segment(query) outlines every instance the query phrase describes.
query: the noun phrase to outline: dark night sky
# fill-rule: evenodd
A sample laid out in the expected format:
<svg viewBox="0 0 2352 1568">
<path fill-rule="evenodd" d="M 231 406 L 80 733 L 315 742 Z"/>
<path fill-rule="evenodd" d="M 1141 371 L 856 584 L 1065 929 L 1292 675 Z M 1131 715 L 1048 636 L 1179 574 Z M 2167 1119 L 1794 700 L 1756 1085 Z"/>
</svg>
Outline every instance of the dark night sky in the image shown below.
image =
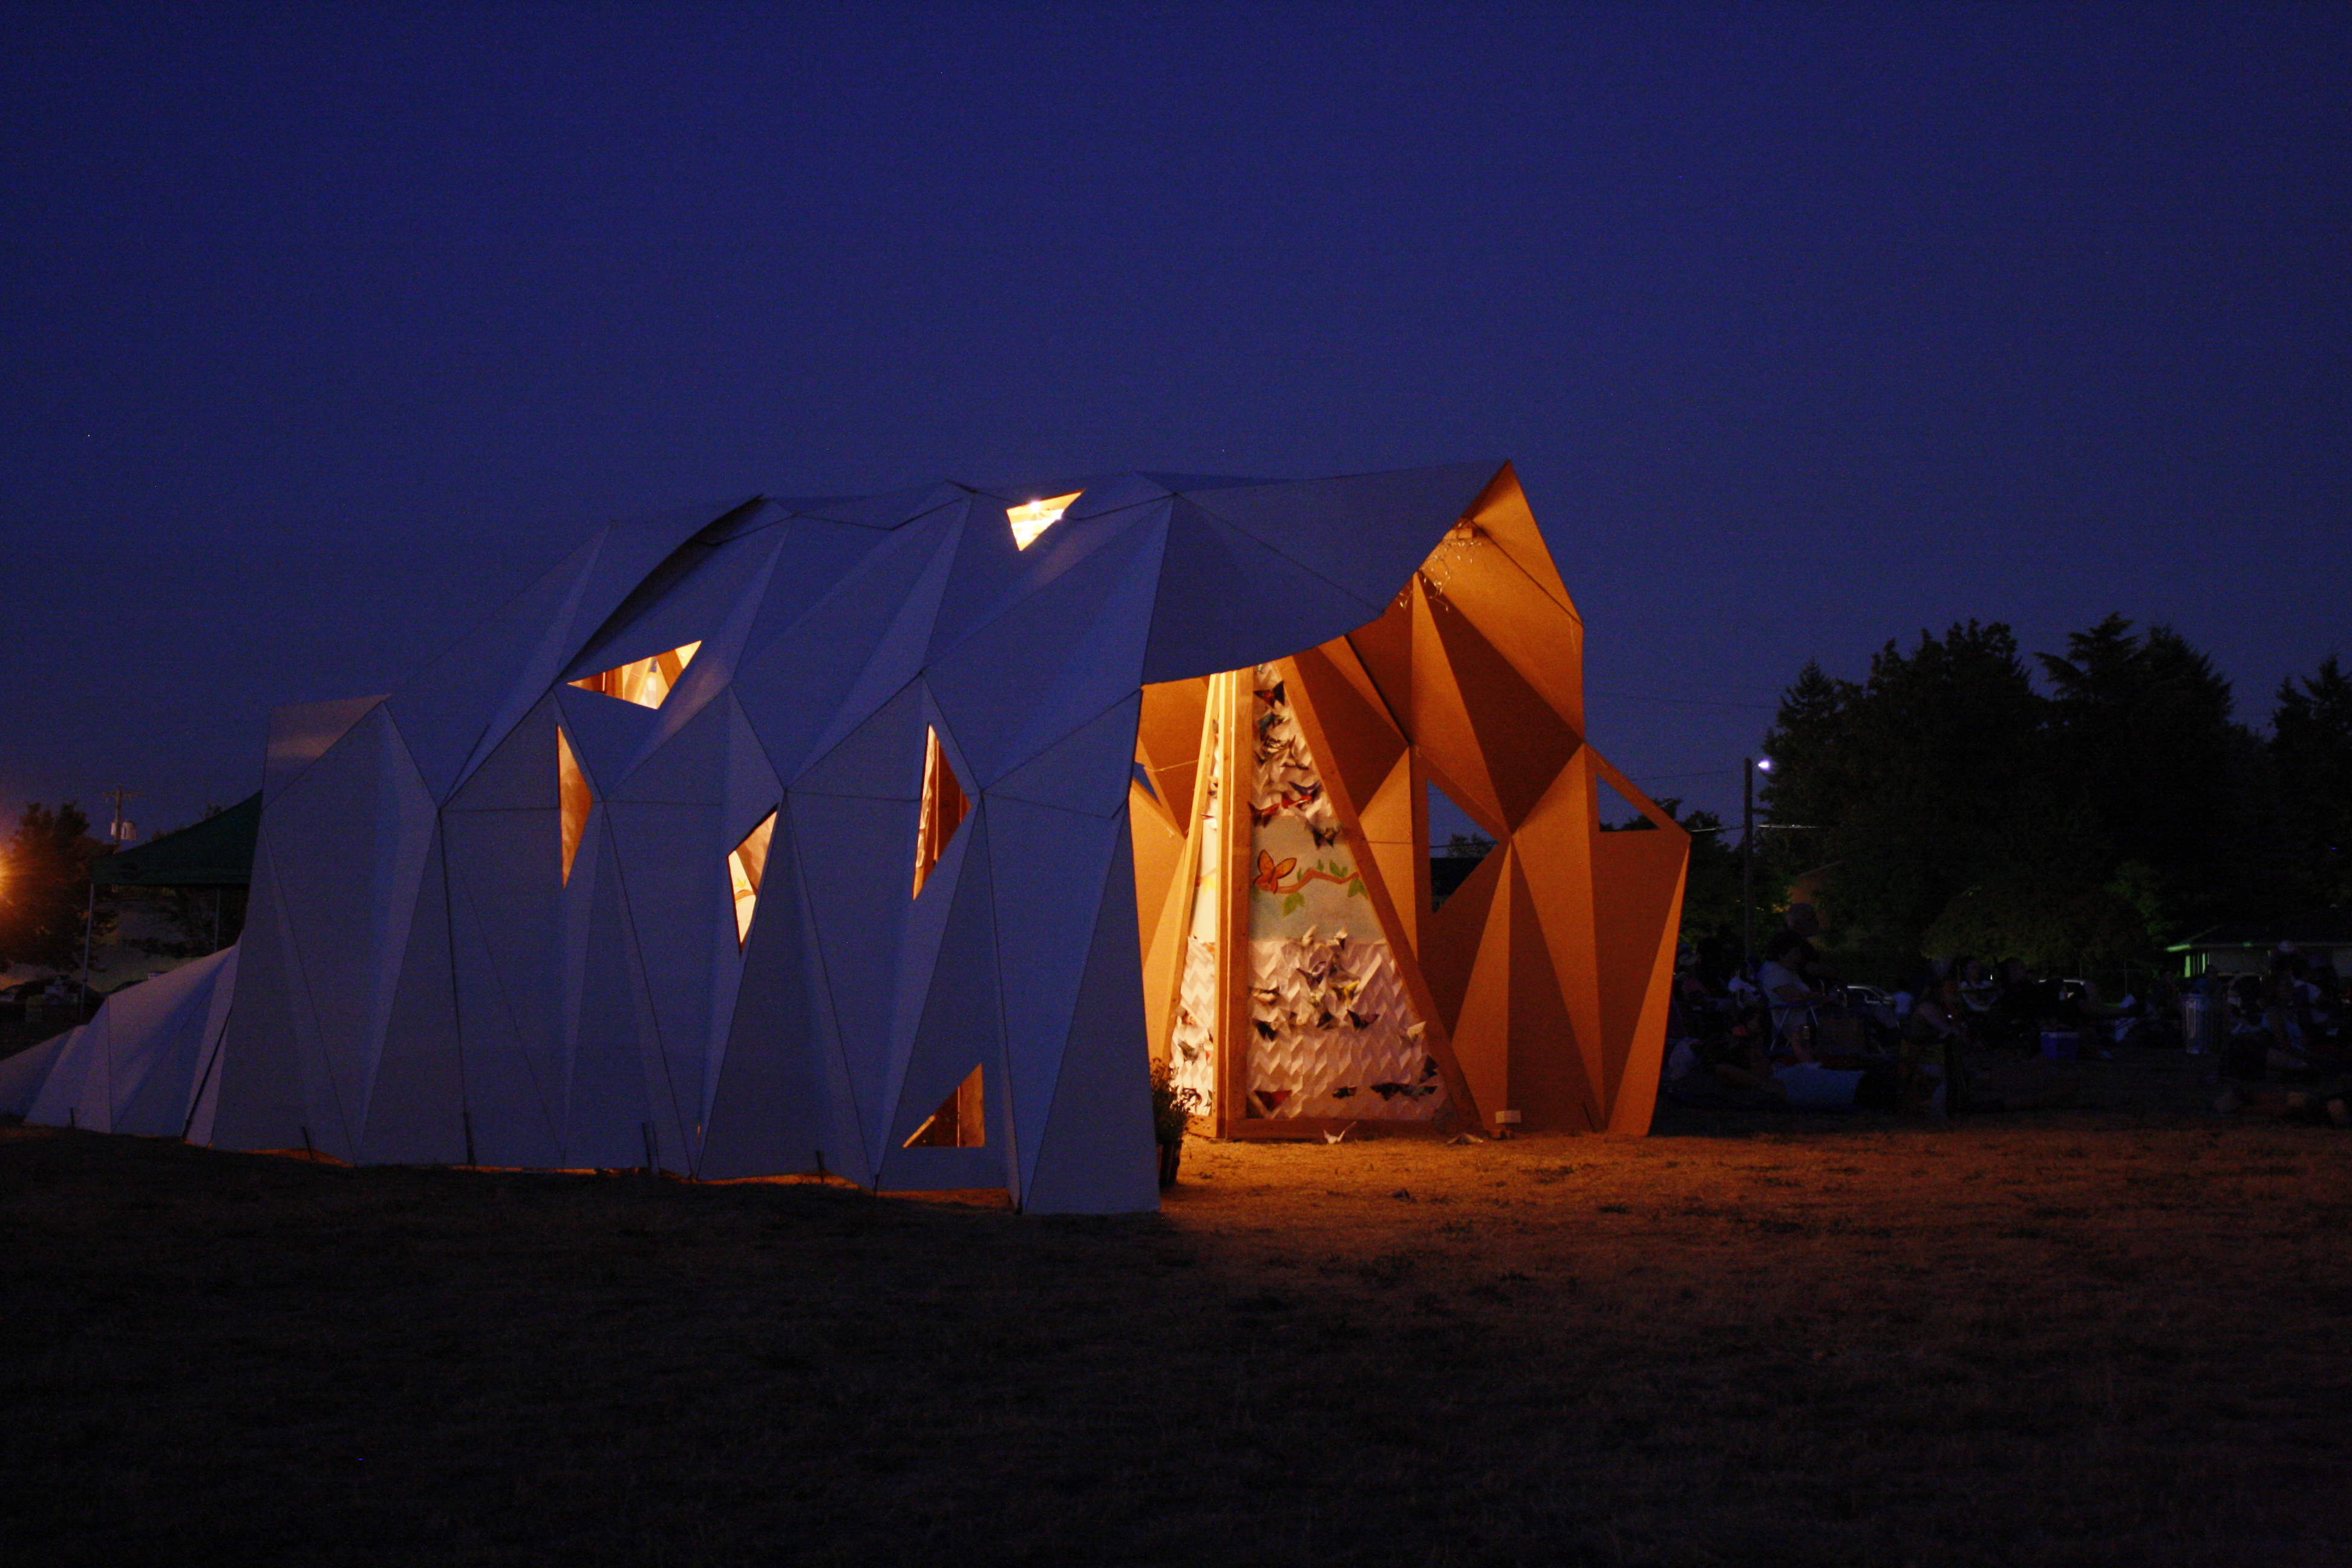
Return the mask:
<svg viewBox="0 0 2352 1568">
<path fill-rule="evenodd" d="M 383 689 L 608 517 L 684 500 L 1146 468 L 1301 477 L 1480 458 L 1513 458 L 1588 622 L 1593 740 L 1650 788 L 1737 810 L 1738 759 L 1805 658 L 1855 675 L 1879 642 L 1969 616 L 2010 620 L 2034 650 L 2111 611 L 2173 624 L 2217 657 L 2256 721 L 2281 677 L 2351 646 L 2352 458 L 2347 458 L 2352 9 L 1864 8 L 886 6 L 850 7 L 191 7 L 15 9 L 0 59 L 0 811 L 128 783 L 150 833 L 255 788 L 270 705 Z"/>
</svg>

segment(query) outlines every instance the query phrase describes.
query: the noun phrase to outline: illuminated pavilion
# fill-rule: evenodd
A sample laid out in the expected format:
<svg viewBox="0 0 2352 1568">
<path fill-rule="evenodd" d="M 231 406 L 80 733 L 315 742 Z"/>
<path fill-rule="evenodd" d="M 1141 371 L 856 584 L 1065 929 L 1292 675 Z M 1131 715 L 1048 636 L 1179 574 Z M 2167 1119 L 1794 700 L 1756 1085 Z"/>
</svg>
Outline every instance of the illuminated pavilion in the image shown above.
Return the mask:
<svg viewBox="0 0 2352 1568">
<path fill-rule="evenodd" d="M 559 1168 L 646 1166 L 705 1179 L 824 1171 L 880 1189 L 1003 1188 L 1029 1211 L 1124 1212 L 1157 1204 L 1148 1075 L 1156 1061 L 1199 1096 L 1202 1129 L 1228 1138 L 1516 1127 L 1643 1132 L 1652 1115 L 1688 839 L 1584 741 L 1580 620 L 1510 468 L 1484 464 L 1281 484 L 1139 473 L 1021 496 L 948 485 L 861 500 L 755 500 L 604 528 L 470 637 L 389 695 L 281 710 L 272 721 L 249 921 L 238 948 L 127 992 L 48 1052 L 30 1119 L 355 1161 Z M 1466 884 L 1435 905 L 1428 855 L 1431 792 L 1443 792 L 1496 843 Z M 1613 788 L 1657 830 L 1602 833 L 1600 803 Z"/>
</svg>

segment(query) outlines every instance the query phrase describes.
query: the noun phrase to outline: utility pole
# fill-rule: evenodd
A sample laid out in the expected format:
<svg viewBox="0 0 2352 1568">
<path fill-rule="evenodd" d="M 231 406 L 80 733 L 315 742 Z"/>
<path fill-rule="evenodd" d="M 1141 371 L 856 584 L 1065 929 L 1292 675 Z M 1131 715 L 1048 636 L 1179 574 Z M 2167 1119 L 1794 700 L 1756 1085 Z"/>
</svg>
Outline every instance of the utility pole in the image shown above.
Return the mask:
<svg viewBox="0 0 2352 1568">
<path fill-rule="evenodd" d="M 118 850 L 136 830 L 123 819 L 122 810 L 124 800 L 134 797 L 137 792 L 119 784 L 100 793 L 113 802 L 113 813 L 108 833 Z M 85 915 L 85 938 L 80 975 L 81 993 L 77 998 L 77 1008 L 86 1005 L 92 959 L 95 903 L 95 876 L 90 880 Z"/>
<path fill-rule="evenodd" d="M 1754 786 L 1755 758 L 1743 757 L 1742 910 L 1743 918 L 1743 973 L 1752 974 L 1754 968 L 1753 898 Z"/>
<path fill-rule="evenodd" d="M 1756 962 L 1753 923 L 1753 863 L 1754 837 L 1757 828 L 1754 809 L 1754 777 L 1760 771 L 1769 774 L 1773 771 L 1772 758 L 1743 757 L 1742 909 L 1743 921 L 1743 963 L 1751 974 Z"/>
<path fill-rule="evenodd" d="M 113 812 L 108 834 L 119 846 L 136 835 L 136 830 L 133 825 L 125 820 L 123 814 L 123 801 L 136 796 L 137 792 L 119 784 L 101 793 L 113 802 Z"/>
</svg>

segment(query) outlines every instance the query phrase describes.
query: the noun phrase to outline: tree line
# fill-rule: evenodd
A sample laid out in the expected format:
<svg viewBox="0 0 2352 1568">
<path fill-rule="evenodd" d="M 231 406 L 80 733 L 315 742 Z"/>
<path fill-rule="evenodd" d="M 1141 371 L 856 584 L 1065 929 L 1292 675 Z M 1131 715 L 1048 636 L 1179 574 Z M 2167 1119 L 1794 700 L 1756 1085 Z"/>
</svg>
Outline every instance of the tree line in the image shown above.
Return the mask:
<svg viewBox="0 0 2352 1568">
<path fill-rule="evenodd" d="M 2269 919 L 2352 904 L 2352 683 L 2333 653 L 2310 676 L 2286 679 L 2274 694 L 2266 737 L 2237 717 L 2231 682 L 2174 628 L 2112 616 L 2069 637 L 2063 653 L 2024 656 L 2007 624 L 1966 621 L 1905 650 L 1890 639 L 1860 681 L 1835 679 L 1810 661 L 1782 694 L 1764 749 L 1775 764 L 1760 794 L 1759 817 L 1788 826 L 1760 836 L 1758 854 L 1777 878 L 1818 880 L 1824 912 L 1846 946 L 1898 953 L 2016 956 L 2043 966 L 2151 962 L 2162 946 L 2219 921 Z"/>
<path fill-rule="evenodd" d="M 169 887 L 100 888 L 93 900 L 91 865 L 117 847 L 90 834 L 88 816 L 76 802 L 52 806 L 36 802 L 25 807 L 13 832 L 0 849 L 0 970 L 17 963 L 67 973 L 79 966 L 86 942 L 101 948 L 115 940 L 119 916 L 134 904 L 153 917 L 142 922 L 149 932 L 131 944 L 160 958 L 198 956 L 236 939 L 243 924 L 245 889 Z M 203 816 L 216 816 L 224 808 L 208 805 Z"/>
</svg>

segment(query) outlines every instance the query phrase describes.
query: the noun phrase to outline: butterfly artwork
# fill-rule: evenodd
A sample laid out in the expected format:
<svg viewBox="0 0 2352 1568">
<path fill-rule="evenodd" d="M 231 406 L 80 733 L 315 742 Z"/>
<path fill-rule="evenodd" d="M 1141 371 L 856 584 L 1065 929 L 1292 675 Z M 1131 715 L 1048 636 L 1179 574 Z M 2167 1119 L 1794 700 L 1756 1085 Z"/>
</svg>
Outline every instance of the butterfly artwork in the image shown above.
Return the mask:
<svg viewBox="0 0 2352 1568">
<path fill-rule="evenodd" d="M 1324 881 L 1346 887 L 1351 875 L 1336 874 L 1319 866 L 1299 873 L 1296 882 L 1285 887 L 1283 880 L 1299 868 L 1296 856 L 1276 861 L 1269 851 L 1260 849 L 1252 885 L 1258 890 L 1275 895 L 1297 894 L 1310 882 Z"/>
<path fill-rule="evenodd" d="M 1368 1028 L 1378 1022 L 1380 1016 L 1376 1015 L 1367 1016 L 1352 1009 L 1348 1010 L 1347 1016 L 1351 1027 L 1360 1032 Z"/>
<path fill-rule="evenodd" d="M 1303 816 L 1321 800 L 1323 792 L 1320 784 L 1309 784 L 1297 790 L 1278 792 L 1267 804 L 1261 805 L 1253 801 L 1250 809 L 1254 826 L 1265 826 L 1286 810 Z M 1318 843 L 1326 844 L 1331 841 L 1321 837 L 1322 830 L 1313 828 L 1310 823 L 1310 830 L 1318 833 Z"/>
<path fill-rule="evenodd" d="M 1310 822 L 1309 830 L 1318 847 L 1328 847 L 1340 842 L 1346 837 L 1344 828 L 1335 824 L 1328 828 Z"/>
</svg>

